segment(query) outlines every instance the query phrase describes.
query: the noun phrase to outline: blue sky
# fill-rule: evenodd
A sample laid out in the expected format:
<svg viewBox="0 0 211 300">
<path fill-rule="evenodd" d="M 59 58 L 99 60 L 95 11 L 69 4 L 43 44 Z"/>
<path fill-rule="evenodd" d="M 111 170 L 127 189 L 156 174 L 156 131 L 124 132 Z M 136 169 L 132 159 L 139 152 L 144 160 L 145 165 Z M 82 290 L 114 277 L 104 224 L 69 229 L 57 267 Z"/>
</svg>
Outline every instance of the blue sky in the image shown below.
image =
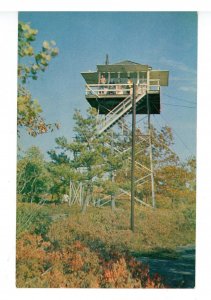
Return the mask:
<svg viewBox="0 0 211 300">
<path fill-rule="evenodd" d="M 197 14 L 189 12 L 173 12 L 169 13 L 161 12 L 123 12 L 44 12 L 19 13 L 19 19 L 26 22 L 30 22 L 32 27 L 38 29 L 38 35 L 34 47 L 38 50 L 44 40 L 55 40 L 60 51 L 58 56 L 53 60 L 45 73 L 41 75 L 37 81 L 30 82 L 28 86 L 32 93 L 33 97 L 38 99 L 43 109 L 43 114 L 48 122 L 60 122 L 62 128 L 58 131 L 33 138 L 23 133 L 20 144 L 25 150 L 32 145 L 38 145 L 44 152 L 55 147 L 55 137 L 63 135 L 70 139 L 73 135 L 73 113 L 76 108 L 84 112 L 89 106 L 84 96 L 84 89 L 85 83 L 79 72 L 97 69 L 95 65 L 104 63 L 108 52 L 110 64 L 123 60 L 131 60 L 139 63 L 151 65 L 153 69 L 170 70 L 169 87 L 163 87 L 161 93 L 161 104 L 162 108 L 161 115 L 150 118 L 158 130 L 161 125 L 167 124 L 172 127 L 175 138 L 175 149 L 182 159 L 195 154 L 196 142 L 196 131 L 197 51 Z"/>
</svg>

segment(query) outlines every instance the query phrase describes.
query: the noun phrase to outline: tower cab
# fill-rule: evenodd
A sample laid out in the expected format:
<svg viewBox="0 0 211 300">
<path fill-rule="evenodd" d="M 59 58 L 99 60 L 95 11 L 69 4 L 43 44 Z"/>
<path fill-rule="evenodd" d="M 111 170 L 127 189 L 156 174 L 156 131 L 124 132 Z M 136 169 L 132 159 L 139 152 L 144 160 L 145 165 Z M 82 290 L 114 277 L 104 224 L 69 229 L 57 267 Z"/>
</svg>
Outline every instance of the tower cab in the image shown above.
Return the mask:
<svg viewBox="0 0 211 300">
<path fill-rule="evenodd" d="M 134 83 L 136 95 L 143 95 L 142 101 L 138 102 L 136 108 L 136 114 L 147 114 L 147 96 L 149 103 L 149 114 L 160 114 L 160 86 L 168 86 L 169 71 L 154 70 L 149 66 L 126 60 L 113 64 L 97 65 L 97 71 L 82 72 L 81 74 L 85 80 L 86 84 L 86 89 L 85 96 L 90 105 L 98 110 L 98 114 L 106 114 L 106 115 L 127 98 L 132 97 L 133 89 L 133 85 Z"/>
</svg>

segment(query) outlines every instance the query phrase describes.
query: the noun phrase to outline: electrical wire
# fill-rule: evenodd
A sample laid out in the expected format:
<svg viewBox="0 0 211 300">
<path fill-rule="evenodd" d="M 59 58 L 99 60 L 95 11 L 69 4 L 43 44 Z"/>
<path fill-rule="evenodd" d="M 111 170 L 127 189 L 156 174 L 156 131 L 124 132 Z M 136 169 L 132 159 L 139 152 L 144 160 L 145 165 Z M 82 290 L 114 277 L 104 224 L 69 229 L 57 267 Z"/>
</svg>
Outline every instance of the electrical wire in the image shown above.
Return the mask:
<svg viewBox="0 0 211 300">
<path fill-rule="evenodd" d="M 165 105 L 178 107 L 191 108 L 196 108 L 196 106 L 189 106 L 181 105 L 171 104 L 163 102 L 160 104 Z"/>
<path fill-rule="evenodd" d="M 176 131 L 176 130 L 172 128 L 175 134 L 180 141 L 188 151 L 192 156 L 192 153 L 189 148 Z M 178 105 L 163 103 L 161 104 L 167 105 L 179 107 L 194 108 L 196 107 L 194 107 Z M 179 98 L 165 94 L 168 97 L 177 99 L 183 101 L 191 103 L 195 103 L 184 99 Z M 111 111 L 109 109 L 104 106 L 100 103 L 99 103 L 98 99 L 96 99 L 99 105 L 100 107 L 100 105 L 106 109 L 107 111 Z M 145 117 L 141 119 L 137 122 L 137 123 L 141 122 L 144 118 L 147 118 Z M 166 121 L 162 115 L 160 116 L 162 117 L 164 121 L 168 123 L 167 120 Z M 153 103 L 152 103 L 155 109 L 158 111 Z"/>
<path fill-rule="evenodd" d="M 154 119 L 157 123 L 159 126 L 161 130 L 162 128 L 162 126 L 155 116 L 156 115 L 153 115 Z M 174 153 L 176 152 L 172 150 L 168 145 L 164 144 L 164 148 L 165 146 L 170 152 Z"/>
<path fill-rule="evenodd" d="M 188 151 L 191 155 L 193 155 L 192 151 L 191 151 L 184 141 L 182 139 L 175 129 L 170 126 L 171 127 L 175 134 L 178 138 L 180 141 Z M 168 124 L 169 122 L 164 118 L 162 114 L 160 115 L 167 125 L 169 126 Z M 154 106 L 155 110 L 156 108 L 153 103 L 151 104 Z"/>
<path fill-rule="evenodd" d="M 165 93 L 162 94 L 170 98 L 176 99 L 180 101 L 187 102 L 187 103 L 196 104 L 196 102 L 187 100 L 185 99 L 173 96 L 171 96 Z"/>
<path fill-rule="evenodd" d="M 147 116 L 144 116 L 144 117 L 137 121 L 136 124 L 136 125 L 143 121 L 143 120 L 147 118 Z M 129 121 L 128 120 L 129 125 L 131 125 L 133 124 Z"/>
</svg>

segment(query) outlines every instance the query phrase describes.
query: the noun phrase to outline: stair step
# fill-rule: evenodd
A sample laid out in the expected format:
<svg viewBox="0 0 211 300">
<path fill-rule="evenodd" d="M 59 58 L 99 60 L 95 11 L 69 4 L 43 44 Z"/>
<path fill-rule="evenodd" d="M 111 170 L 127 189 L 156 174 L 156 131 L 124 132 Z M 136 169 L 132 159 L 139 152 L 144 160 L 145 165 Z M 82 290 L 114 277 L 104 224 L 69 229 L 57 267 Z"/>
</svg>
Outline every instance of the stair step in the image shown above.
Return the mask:
<svg viewBox="0 0 211 300">
<path fill-rule="evenodd" d="M 131 111 L 132 107 L 132 98 L 133 97 L 129 96 L 114 108 L 107 116 L 108 117 L 109 117 L 105 122 L 102 127 L 98 129 L 98 135 L 99 135 L 106 131 L 110 128 L 118 121 L 124 116 Z M 138 95 L 135 101 L 137 105 L 141 99 L 147 94 L 145 93 L 141 94 L 143 95 Z"/>
</svg>

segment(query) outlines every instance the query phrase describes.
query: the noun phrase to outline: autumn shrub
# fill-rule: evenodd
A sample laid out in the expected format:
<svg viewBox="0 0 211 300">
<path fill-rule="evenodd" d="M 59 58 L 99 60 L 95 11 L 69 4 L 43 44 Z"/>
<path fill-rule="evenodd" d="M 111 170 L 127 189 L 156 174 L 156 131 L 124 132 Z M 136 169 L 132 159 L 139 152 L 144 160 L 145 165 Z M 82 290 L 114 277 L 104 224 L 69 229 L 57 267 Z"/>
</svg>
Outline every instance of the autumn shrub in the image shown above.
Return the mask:
<svg viewBox="0 0 211 300">
<path fill-rule="evenodd" d="M 17 256 L 16 260 L 17 264 L 16 270 L 17 276 L 17 287 L 85 287 L 83 284 L 84 280 L 90 269 L 90 265 L 93 274 L 95 270 L 95 265 L 98 266 L 98 258 L 95 254 L 90 252 L 88 248 L 84 247 L 81 243 L 78 242 L 59 250 L 54 250 L 54 246 L 49 242 L 44 241 L 40 235 L 34 235 L 27 233 L 23 233 L 21 237 L 17 241 Z"/>
<path fill-rule="evenodd" d="M 91 248 L 95 250 L 97 249 L 105 255 L 109 250 L 115 246 L 120 251 L 127 249 L 132 244 L 135 239 L 134 234 L 127 228 L 129 227 L 128 220 L 125 222 L 126 217 L 122 218 L 124 211 L 118 209 L 114 212 L 111 212 L 110 208 L 106 208 L 102 209 L 92 208 L 91 212 L 84 215 L 79 214 L 73 215 L 66 219 L 62 221 L 54 222 L 50 227 L 48 235 L 50 239 L 58 244 L 62 245 L 71 242 L 75 240 L 80 240 L 85 243 Z"/>
<path fill-rule="evenodd" d="M 31 287 L 35 284 L 36 285 L 39 277 L 45 272 L 46 258 L 45 254 L 46 250 L 45 248 L 49 246 L 49 243 L 44 242 L 41 236 L 33 235 L 29 233 L 23 233 L 17 241 L 16 248 L 16 283 L 17 287 Z"/>
<path fill-rule="evenodd" d="M 130 218 L 129 209 L 117 209 L 113 213 L 109 207 L 101 209 L 95 208 L 89 208 L 89 211 L 84 215 L 77 213 L 72 214 L 64 220 L 60 220 L 52 224 L 49 229 L 48 235 L 51 240 L 60 245 L 68 243 L 75 240 L 80 240 L 88 245 L 91 249 L 97 249 L 106 254 L 112 247 L 116 247 L 120 251 L 129 251 L 137 254 L 144 251 L 152 251 L 157 248 L 164 249 L 174 249 L 178 246 L 195 242 L 195 231 L 190 227 L 190 223 L 186 211 L 191 209 L 185 208 L 172 210 L 168 209 L 158 209 L 154 210 L 142 207 L 143 208 L 136 207 L 135 214 L 135 231 L 133 234 L 130 229 Z M 194 219 L 194 214 L 191 215 Z"/>
<path fill-rule="evenodd" d="M 159 248 L 162 249 L 174 249 L 179 246 L 184 245 L 190 244 L 195 242 L 195 230 L 189 226 L 189 222 L 184 214 L 184 208 L 175 208 L 171 210 L 167 209 L 159 209 L 155 211 L 150 212 L 146 209 L 143 213 L 144 217 L 143 217 L 141 222 L 142 226 L 141 233 L 141 239 L 144 244 L 149 251 Z"/>
<path fill-rule="evenodd" d="M 130 211 L 129 202 L 125 204 L 113 211 L 108 207 L 102 208 L 90 207 L 85 215 L 81 214 L 80 207 L 76 206 L 60 205 L 45 205 L 41 207 L 35 204 L 32 205 L 24 203 L 18 205 L 17 210 L 17 233 L 27 230 L 32 233 L 40 234 L 50 239 L 58 248 L 62 248 L 64 244 L 68 244 L 76 240 L 80 240 L 88 245 L 92 249 L 97 249 L 105 254 L 114 246 L 120 251 L 128 251 L 139 253 L 145 251 L 152 251 L 156 248 L 165 249 L 173 249 L 178 246 L 193 243 L 195 242 L 195 205 L 184 205 L 178 208 L 170 209 L 157 209 L 155 210 L 138 206 L 135 206 L 135 231 L 133 234 L 130 229 Z"/>
<path fill-rule="evenodd" d="M 156 287 L 159 288 L 164 287 L 158 275 L 156 280 L 150 277 L 148 267 L 144 265 L 140 262 L 133 259 L 129 253 L 125 253 L 125 255 L 117 251 L 110 251 L 108 256 L 105 258 L 97 251 L 93 251 L 83 243 L 79 241 L 75 241 L 59 250 L 55 250 L 52 243 L 44 241 L 40 235 L 34 235 L 27 233 L 23 233 L 20 239 L 17 240 L 17 266 L 16 270 L 17 276 L 16 287 L 48 287 L 56 288 L 60 287 L 77 288 L 146 288 Z"/>
<path fill-rule="evenodd" d="M 135 206 L 135 230 L 134 234 L 129 228 L 130 224 L 129 204 L 125 204 L 113 211 L 108 207 L 102 208 L 89 207 L 86 214 L 81 214 L 79 207 L 64 205 L 46 205 L 39 209 L 37 205 L 21 204 L 18 208 L 18 216 L 22 218 L 26 215 L 25 221 L 19 222 L 19 226 L 25 224 L 19 232 L 17 243 L 17 287 L 88 287 L 125 288 L 129 287 L 136 288 L 164 287 L 159 275 L 149 276 L 149 268 L 138 260 L 143 253 L 160 255 L 164 252 L 172 251 L 178 246 L 195 242 L 195 231 L 194 227 L 195 211 L 193 206 L 189 207 L 185 205 L 179 208 L 169 209 L 158 209 L 154 210 L 142 207 Z M 28 219 L 35 206 L 37 210 L 36 218 Z M 65 217 L 56 218 L 52 222 L 52 216 L 63 215 L 66 211 Z"/>
</svg>

